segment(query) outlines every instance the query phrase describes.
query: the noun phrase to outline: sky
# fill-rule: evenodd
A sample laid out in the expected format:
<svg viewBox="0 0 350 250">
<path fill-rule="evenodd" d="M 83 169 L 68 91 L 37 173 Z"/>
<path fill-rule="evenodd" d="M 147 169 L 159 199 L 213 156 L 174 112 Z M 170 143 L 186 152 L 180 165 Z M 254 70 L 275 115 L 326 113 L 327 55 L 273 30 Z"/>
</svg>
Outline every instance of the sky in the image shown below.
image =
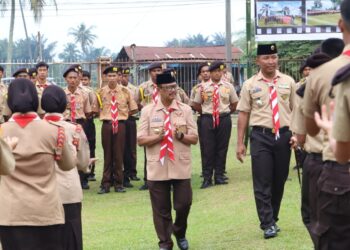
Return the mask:
<svg viewBox="0 0 350 250">
<path fill-rule="evenodd" d="M 93 26 L 93 33 L 98 36 L 94 43 L 95 47 L 106 47 L 115 53 L 120 51 L 121 46 L 135 44 L 141 46 L 164 46 L 164 42 L 177 38 L 186 38 L 189 34 L 193 35 L 200 33 L 208 37 L 217 32 L 225 32 L 225 0 L 101 0 L 57 0 L 57 11 L 51 0 L 47 0 L 48 5 L 44 9 L 41 23 L 35 23 L 32 13 L 28 10 L 30 6 L 25 6 L 25 17 L 29 34 L 36 34 L 39 30 L 50 42 L 57 41 L 56 54 L 60 53 L 67 42 L 74 42 L 73 37 L 68 35 L 70 29 L 74 28 L 83 23 L 87 26 Z M 231 0 L 231 28 L 234 33 L 245 29 L 245 0 Z M 14 40 L 25 38 L 23 24 L 18 1 L 16 0 L 16 12 Z M 8 10 L 0 19 L 0 38 L 8 38 L 10 19 L 10 14 Z"/>
</svg>

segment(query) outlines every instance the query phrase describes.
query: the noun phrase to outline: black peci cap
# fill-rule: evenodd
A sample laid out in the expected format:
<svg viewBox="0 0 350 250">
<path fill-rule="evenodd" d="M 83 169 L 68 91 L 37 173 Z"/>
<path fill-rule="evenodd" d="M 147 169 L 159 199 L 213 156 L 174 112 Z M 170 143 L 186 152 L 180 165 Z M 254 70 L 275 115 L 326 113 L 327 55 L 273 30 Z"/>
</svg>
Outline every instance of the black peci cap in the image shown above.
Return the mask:
<svg viewBox="0 0 350 250">
<path fill-rule="evenodd" d="M 223 70 L 225 67 L 225 66 L 224 62 L 220 61 L 216 61 L 212 63 L 211 64 L 209 67 L 209 71 L 211 72 L 217 69 Z"/>
<path fill-rule="evenodd" d="M 163 74 L 158 74 L 156 79 L 156 83 L 157 85 L 173 83 L 177 81 L 176 80 L 173 75 L 172 75 L 168 73 L 161 73 Z"/>
<path fill-rule="evenodd" d="M 277 47 L 275 43 L 271 43 L 273 44 L 259 44 L 257 48 L 257 55 L 266 55 L 277 54 Z"/>
</svg>

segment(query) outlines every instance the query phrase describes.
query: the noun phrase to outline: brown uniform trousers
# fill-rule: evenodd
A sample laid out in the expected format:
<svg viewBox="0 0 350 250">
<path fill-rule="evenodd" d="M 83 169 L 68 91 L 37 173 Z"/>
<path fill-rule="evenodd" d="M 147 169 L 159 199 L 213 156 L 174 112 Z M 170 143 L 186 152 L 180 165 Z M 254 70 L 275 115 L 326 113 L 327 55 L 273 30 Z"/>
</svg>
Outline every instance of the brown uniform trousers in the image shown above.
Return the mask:
<svg viewBox="0 0 350 250">
<path fill-rule="evenodd" d="M 137 146 L 136 148 L 137 140 L 137 131 L 136 118 L 132 116 L 128 116 L 130 117 L 126 120 L 126 133 L 125 140 L 124 161 L 124 180 L 129 180 L 130 177 L 137 176 L 137 172 L 136 168 L 137 162 Z"/>
<path fill-rule="evenodd" d="M 123 187 L 123 160 L 125 141 L 125 121 L 119 120 L 118 128 L 118 132 L 115 134 L 113 134 L 112 129 L 112 121 L 103 121 L 102 130 L 102 144 L 104 152 L 104 167 L 103 176 L 101 184 L 106 190 L 109 190 L 110 186 L 117 188 Z"/>
</svg>

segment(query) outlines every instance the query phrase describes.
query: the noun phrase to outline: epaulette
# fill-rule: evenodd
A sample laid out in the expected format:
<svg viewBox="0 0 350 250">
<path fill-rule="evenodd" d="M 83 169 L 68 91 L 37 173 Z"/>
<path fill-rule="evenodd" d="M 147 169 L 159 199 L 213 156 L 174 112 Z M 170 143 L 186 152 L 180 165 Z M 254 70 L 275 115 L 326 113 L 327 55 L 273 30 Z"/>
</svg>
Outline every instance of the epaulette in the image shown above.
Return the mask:
<svg viewBox="0 0 350 250">
<path fill-rule="evenodd" d="M 334 86 L 344 81 L 349 80 L 350 76 L 350 64 L 347 64 L 347 65 L 339 69 L 336 73 L 332 81 L 332 86 Z"/>
<path fill-rule="evenodd" d="M 47 121 L 51 124 L 58 127 L 58 133 L 56 146 L 55 151 L 55 155 L 54 157 L 56 161 L 61 159 L 62 157 L 62 153 L 65 140 L 65 130 L 63 126 L 58 122 L 51 121 Z"/>
<path fill-rule="evenodd" d="M 144 89 L 141 87 L 140 86 L 139 90 L 142 102 L 143 101 L 144 101 L 145 98 L 144 93 Z"/>
<path fill-rule="evenodd" d="M 97 99 L 101 110 L 103 108 L 102 101 L 100 94 L 100 92 L 98 91 L 96 92 L 95 92 Z"/>
<path fill-rule="evenodd" d="M 302 98 L 303 98 L 305 93 L 306 83 L 305 83 L 299 87 L 296 92 L 296 94 Z"/>
</svg>

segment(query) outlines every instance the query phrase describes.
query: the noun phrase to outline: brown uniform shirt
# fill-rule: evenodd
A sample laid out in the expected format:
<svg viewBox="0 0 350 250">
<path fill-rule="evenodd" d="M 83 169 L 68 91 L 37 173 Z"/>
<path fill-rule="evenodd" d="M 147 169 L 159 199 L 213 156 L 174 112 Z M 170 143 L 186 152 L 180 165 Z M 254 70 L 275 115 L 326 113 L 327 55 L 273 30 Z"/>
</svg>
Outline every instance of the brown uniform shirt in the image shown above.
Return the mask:
<svg viewBox="0 0 350 250">
<path fill-rule="evenodd" d="M 34 120 L 22 128 L 15 122 L 11 119 L 2 125 L 2 130 L 3 136 L 18 137 L 19 141 L 13 152 L 16 163 L 15 169 L 10 175 L 2 177 L 0 184 L 0 225 L 11 226 L 46 226 L 64 223 L 64 213 L 61 200 L 59 196 L 56 180 L 55 167 L 55 157 L 57 151 L 58 131 L 58 127 L 47 122 L 39 119 Z M 76 162 L 70 151 L 68 144 L 64 141 L 61 160 L 57 161 L 59 167 L 63 170 L 70 170 L 75 166 Z"/>
<path fill-rule="evenodd" d="M 147 168 L 147 179 L 153 181 L 160 181 L 174 179 L 187 179 L 191 178 L 191 150 L 190 146 L 184 144 L 173 137 L 175 161 L 172 161 L 165 157 L 164 166 L 161 165 L 160 160 L 160 154 L 161 142 L 151 146 L 146 146 Z M 159 134 L 164 127 L 164 118 L 165 114 L 164 112 L 165 108 L 161 101 L 156 104 L 147 105 L 142 111 L 141 114 L 140 123 L 137 136 L 139 137 Z M 175 110 L 169 115 L 173 131 L 177 128 L 184 133 L 187 134 L 197 135 L 197 126 L 193 119 L 191 108 L 187 105 L 174 100 L 170 107 Z"/>
<path fill-rule="evenodd" d="M 80 179 L 78 172 L 79 169 L 84 172 L 88 172 L 90 153 L 89 145 L 85 134 L 81 126 L 77 124 L 70 123 L 62 120 L 57 122 L 60 126 L 64 127 L 65 131 L 66 140 L 69 147 L 73 156 L 77 158 L 77 165 L 72 169 L 68 171 L 62 171 L 56 163 L 56 174 L 58 189 L 62 203 L 64 204 L 68 204 L 81 202 L 83 198 L 83 194 L 81 186 Z M 45 115 L 53 115 L 58 116 L 63 118 L 62 114 L 51 113 Z"/>
<path fill-rule="evenodd" d="M 331 89 L 331 83 L 336 71 L 350 62 L 350 57 L 340 55 L 340 56 L 314 69 L 310 74 L 307 81 L 304 98 L 303 112 L 306 117 L 313 119 L 315 111 L 320 112 L 322 105 L 324 104 L 328 106 L 331 99 L 329 96 L 329 93 Z M 323 160 L 326 161 L 327 160 L 336 161 L 334 154 L 331 149 L 329 142 L 328 136 L 324 134 L 323 141 Z M 345 50 L 350 50 L 350 45 L 345 46 Z"/>
<path fill-rule="evenodd" d="M 133 98 L 128 89 L 120 85 L 117 85 L 115 89 L 110 89 L 108 85 L 106 85 L 98 91 L 98 95 L 99 95 L 102 103 L 102 107 L 100 111 L 100 120 L 112 120 L 111 113 L 111 106 L 112 94 L 115 93 L 117 102 L 118 104 L 118 120 L 127 120 L 129 116 L 129 111 L 133 111 L 138 109 L 137 105 Z"/>
<path fill-rule="evenodd" d="M 3 113 L 5 109 L 5 108 L 7 105 L 7 86 L 2 82 L 0 82 L 0 124 L 4 122 Z"/>
<path fill-rule="evenodd" d="M 0 175 L 6 175 L 13 171 L 15 167 L 15 161 L 12 151 L 8 145 L 4 140 L 0 138 Z M 1 127 L 0 129 L 0 134 L 1 132 Z M 1 137 L 1 133 L 0 135 Z"/>
<path fill-rule="evenodd" d="M 226 82 L 219 81 L 221 82 L 218 83 L 219 87 L 219 113 L 230 113 L 230 104 L 238 102 L 238 98 L 236 93 L 232 85 Z M 213 101 L 214 87 L 211 81 L 202 84 L 203 88 L 202 87 L 202 92 L 198 90 L 196 94 L 193 102 L 201 104 L 202 108 L 202 114 L 212 114 L 213 112 Z"/>
<path fill-rule="evenodd" d="M 86 86 L 80 85 L 79 88 L 88 95 L 89 102 L 91 107 L 91 111 L 94 113 L 98 113 L 99 111 L 99 105 L 96 94 L 91 86 Z"/>
<path fill-rule="evenodd" d="M 179 98 L 182 103 L 190 105 L 190 101 L 189 98 L 184 90 L 180 87 L 178 87 L 177 90 L 177 101 Z"/>
<path fill-rule="evenodd" d="M 335 114 L 333 128 L 333 137 L 334 137 L 336 141 L 345 142 L 349 142 L 350 140 L 350 79 L 336 86 L 336 101 Z"/>
<path fill-rule="evenodd" d="M 250 113 L 250 126 L 260 126 L 269 128 L 273 128 L 272 110 L 270 103 L 270 92 L 268 84 L 263 81 L 263 76 L 261 72 L 259 72 L 244 83 L 242 89 L 240 96 L 241 96 L 240 100 L 238 104 L 237 110 Z M 279 115 L 281 128 L 286 126 L 290 126 L 290 118 L 295 102 L 295 95 L 296 88 L 295 81 L 289 76 L 277 71 L 276 72 L 277 79 L 276 86 L 278 98 Z"/>
<path fill-rule="evenodd" d="M 290 129 L 295 133 L 301 135 L 306 135 L 306 138 L 304 146 L 305 151 L 309 153 L 322 153 L 323 146 L 322 145 L 323 135 L 323 131 L 320 131 L 318 135 L 314 137 L 307 135 L 305 123 L 305 118 L 302 112 L 303 99 L 296 95 L 296 103 L 294 108 L 292 112 Z"/>
<path fill-rule="evenodd" d="M 92 112 L 91 107 L 89 100 L 88 94 L 79 88 L 77 88 L 74 93 L 75 99 L 75 108 L 76 110 L 75 119 L 86 119 L 86 114 L 90 113 Z M 64 119 L 66 120 L 70 120 L 71 118 L 71 104 L 70 102 L 72 93 L 67 89 L 69 88 L 65 88 L 64 90 L 66 94 L 67 98 L 67 107 L 64 113 Z"/>
</svg>

